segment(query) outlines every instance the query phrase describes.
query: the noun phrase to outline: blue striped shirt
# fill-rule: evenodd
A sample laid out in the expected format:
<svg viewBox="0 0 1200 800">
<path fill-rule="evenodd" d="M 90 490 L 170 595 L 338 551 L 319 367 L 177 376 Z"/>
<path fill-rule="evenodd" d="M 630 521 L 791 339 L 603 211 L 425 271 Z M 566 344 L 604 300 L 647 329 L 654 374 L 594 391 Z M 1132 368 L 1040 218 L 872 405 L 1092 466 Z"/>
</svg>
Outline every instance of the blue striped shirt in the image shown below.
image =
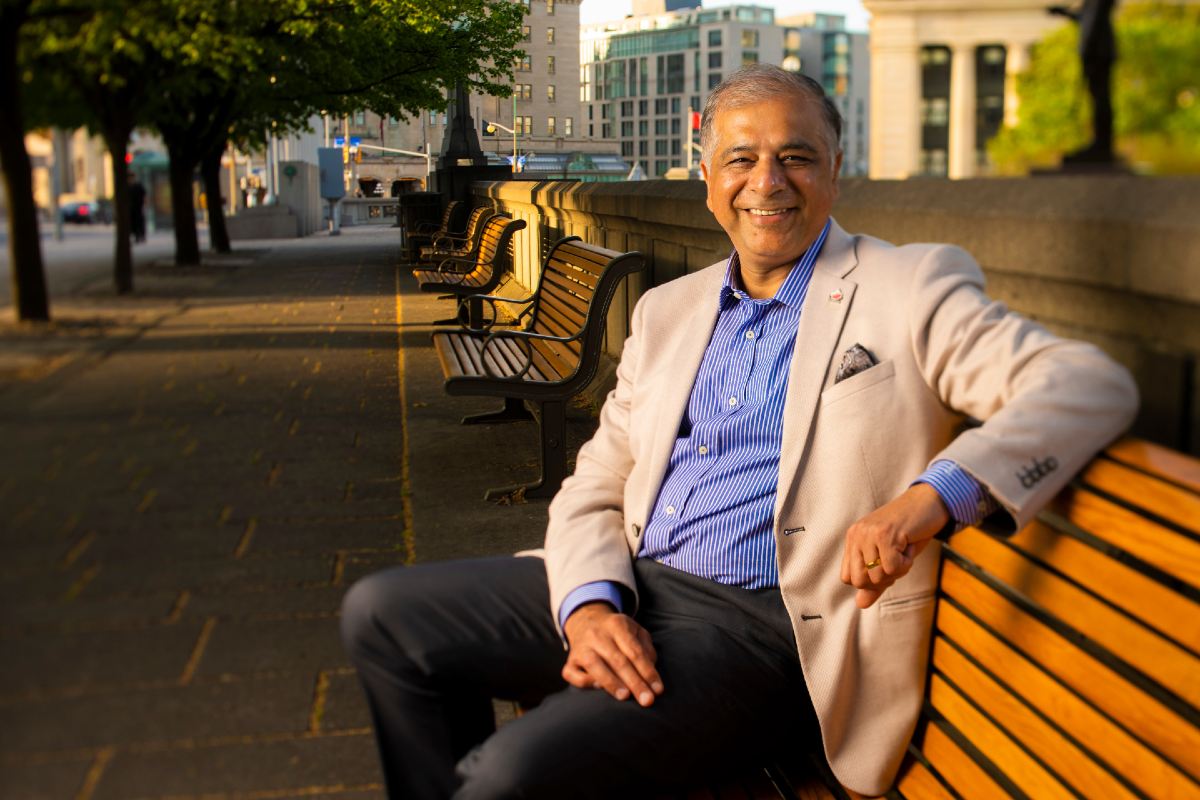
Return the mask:
<svg viewBox="0 0 1200 800">
<path fill-rule="evenodd" d="M 792 269 L 772 299 L 753 299 L 740 288 L 738 255 L 732 253 L 720 293 L 718 319 L 702 360 L 669 462 L 667 472 L 646 527 L 639 555 L 720 583 L 756 589 L 779 585 L 773 526 L 786 388 L 802 305 L 830 223 Z M 917 479 L 937 489 L 958 525 L 972 524 L 990 512 L 985 491 L 968 475 L 950 461 L 940 460 Z M 577 606 L 600 599 L 622 609 L 619 590 L 607 581 L 581 585 L 566 597 L 558 615 L 562 623 Z"/>
</svg>

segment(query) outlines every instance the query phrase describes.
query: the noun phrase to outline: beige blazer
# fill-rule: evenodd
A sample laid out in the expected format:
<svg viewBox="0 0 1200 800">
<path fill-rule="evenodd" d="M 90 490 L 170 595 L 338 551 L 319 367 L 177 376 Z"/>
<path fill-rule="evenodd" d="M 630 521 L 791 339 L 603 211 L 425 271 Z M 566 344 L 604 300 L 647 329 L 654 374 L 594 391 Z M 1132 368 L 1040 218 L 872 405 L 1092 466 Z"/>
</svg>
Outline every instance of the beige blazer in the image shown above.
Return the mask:
<svg viewBox="0 0 1200 800">
<path fill-rule="evenodd" d="M 1090 457 L 1130 423 L 1137 394 L 1129 375 L 1094 346 L 1058 338 L 983 295 L 983 274 L 970 256 L 957 247 L 936 245 L 894 246 L 869 237 L 848 235 L 834 223 L 816 267 L 801 314 L 785 406 L 774 528 L 782 593 L 792 621 L 807 687 L 820 721 L 825 753 L 838 780 L 865 795 L 883 793 L 894 778 L 921 707 L 940 545 L 930 546 L 909 572 L 866 611 L 854 607 L 855 590 L 839 581 L 844 532 L 854 521 L 900 494 L 936 458 L 952 459 L 983 483 L 1008 513 L 1011 526 L 1024 525 Z M 659 489 L 697 371 L 714 325 L 725 266 L 722 262 L 646 292 L 635 308 L 615 387 L 602 409 L 598 432 L 579 452 L 576 469 L 551 504 L 545 554 L 553 610 L 571 590 L 589 581 L 615 580 L 636 596 L 631 564 Z M 834 376 L 843 353 L 857 343 L 874 353 L 878 364 L 835 385 Z M 984 424 L 966 428 L 968 417 Z"/>
</svg>

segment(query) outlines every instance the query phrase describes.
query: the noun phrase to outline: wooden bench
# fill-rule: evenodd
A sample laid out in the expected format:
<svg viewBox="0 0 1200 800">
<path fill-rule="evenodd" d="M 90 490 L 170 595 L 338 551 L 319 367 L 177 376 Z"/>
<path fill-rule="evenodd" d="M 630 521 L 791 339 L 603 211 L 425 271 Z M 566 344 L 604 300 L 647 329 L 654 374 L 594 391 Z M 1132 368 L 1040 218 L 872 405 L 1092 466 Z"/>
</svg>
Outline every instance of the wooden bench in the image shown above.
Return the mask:
<svg viewBox="0 0 1200 800">
<path fill-rule="evenodd" d="M 1071 798 L 1200 797 L 1200 460 L 1129 437 L 1104 450 L 1029 526 L 1006 538 L 971 527 L 952 535 L 943 549 L 924 709 L 890 798 Z M 838 786 L 819 756 L 794 764 L 769 766 L 716 789 L 720 798 L 855 797 Z M 705 797 L 705 788 L 679 797 Z"/>
<path fill-rule="evenodd" d="M 433 340 L 445 377 L 445 391 L 451 395 L 478 395 L 502 397 L 506 403 L 501 411 L 465 418 L 463 424 L 512 421 L 529 418 L 524 401 L 533 401 L 538 411 L 541 454 L 541 478 L 533 484 L 489 490 L 487 499 L 519 491 L 527 498 L 552 497 L 566 475 L 565 432 L 565 403 L 592 380 L 598 367 L 604 336 L 607 310 L 621 280 L 645 265 L 641 253 L 621 253 L 585 243 L 574 235 L 558 241 L 544 261 L 538 288 L 529 298 L 517 301 L 495 296 L 475 296 L 480 302 L 528 305 L 529 320 L 524 329 L 487 331 L 467 329 L 433 334 Z"/>
<path fill-rule="evenodd" d="M 496 213 L 491 207 L 480 206 L 471 210 L 464 230 L 457 233 L 440 232 L 433 236 L 430 244 L 420 248 L 418 260 L 422 262 L 436 262 L 446 258 L 473 259 L 476 255 L 480 246 L 481 236 L 485 221 Z"/>
<path fill-rule="evenodd" d="M 500 214 L 489 217 L 481 230 L 479 247 L 473 258 L 448 256 L 435 267 L 413 269 L 421 291 L 441 293 L 459 302 L 458 317 L 438 321 L 438 325 L 461 322 L 472 328 L 480 330 L 496 322 L 494 312 L 491 320 L 485 321 L 483 317 L 484 301 L 479 295 L 489 295 L 497 289 L 505 273 L 511 270 L 514 246 L 513 239 L 516 232 L 527 227 L 525 222 Z"/>
<path fill-rule="evenodd" d="M 443 213 L 439 224 L 424 223 L 418 224 L 413 230 L 405 232 L 405 239 L 407 258 L 416 258 L 422 247 L 427 246 L 438 236 L 447 233 L 459 209 L 463 205 L 462 201 L 449 201 Z"/>
</svg>

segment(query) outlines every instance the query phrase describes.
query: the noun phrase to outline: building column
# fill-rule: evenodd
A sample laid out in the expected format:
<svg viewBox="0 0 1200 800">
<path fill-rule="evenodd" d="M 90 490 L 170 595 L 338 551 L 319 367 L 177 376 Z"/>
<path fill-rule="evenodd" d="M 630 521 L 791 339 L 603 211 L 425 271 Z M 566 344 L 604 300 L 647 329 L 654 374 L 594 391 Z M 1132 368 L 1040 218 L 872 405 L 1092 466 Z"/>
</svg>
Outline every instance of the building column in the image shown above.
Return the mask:
<svg viewBox="0 0 1200 800">
<path fill-rule="evenodd" d="M 1013 127 L 1019 122 L 1019 102 L 1017 82 L 1017 76 L 1028 68 L 1030 60 L 1030 45 L 1022 42 L 1010 42 L 1006 47 L 1006 79 L 1004 107 L 1005 115 L 1004 123 L 1006 127 Z"/>
<path fill-rule="evenodd" d="M 976 172 L 975 136 L 976 112 L 975 45 L 953 45 L 952 55 L 950 89 L 948 171 L 949 178 L 972 178 Z"/>
<path fill-rule="evenodd" d="M 914 43 L 887 47 L 873 45 L 870 55 L 869 136 L 869 174 L 872 179 L 903 179 L 919 174 L 921 139 L 921 81 L 920 48 Z"/>
</svg>

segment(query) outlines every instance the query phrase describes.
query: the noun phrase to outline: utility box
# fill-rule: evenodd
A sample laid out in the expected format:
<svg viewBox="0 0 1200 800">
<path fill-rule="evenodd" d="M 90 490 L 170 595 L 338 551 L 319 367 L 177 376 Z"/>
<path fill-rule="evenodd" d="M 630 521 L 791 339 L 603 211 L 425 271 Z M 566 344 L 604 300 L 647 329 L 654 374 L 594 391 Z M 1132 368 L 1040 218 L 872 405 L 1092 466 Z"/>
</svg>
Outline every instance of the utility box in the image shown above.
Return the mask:
<svg viewBox="0 0 1200 800">
<path fill-rule="evenodd" d="M 343 152 L 341 148 L 329 147 L 319 147 L 318 152 L 318 164 L 320 172 L 320 193 L 322 198 L 331 202 L 339 200 L 345 196 Z"/>
</svg>

